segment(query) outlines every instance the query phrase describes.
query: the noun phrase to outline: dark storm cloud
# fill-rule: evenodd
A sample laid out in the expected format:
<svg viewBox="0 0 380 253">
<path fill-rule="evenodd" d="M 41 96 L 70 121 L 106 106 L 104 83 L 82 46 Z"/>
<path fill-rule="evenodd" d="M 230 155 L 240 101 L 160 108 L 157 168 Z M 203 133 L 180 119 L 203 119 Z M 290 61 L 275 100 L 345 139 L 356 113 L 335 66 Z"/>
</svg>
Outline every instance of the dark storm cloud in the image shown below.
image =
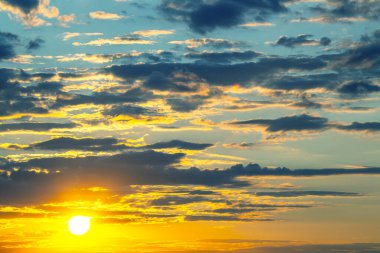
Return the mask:
<svg viewBox="0 0 380 253">
<path fill-rule="evenodd" d="M 6 32 L 0 32 L 0 61 L 3 60 L 12 58 L 16 56 L 16 53 L 14 47 L 20 40 L 18 36 L 14 34 Z"/>
<path fill-rule="evenodd" d="M 0 124 L 0 132 L 13 131 L 20 131 L 24 130 L 35 131 L 48 131 L 54 129 L 60 129 L 73 128 L 77 126 L 76 124 L 72 123 L 35 123 L 28 122 L 24 123 L 18 123 Z"/>
<path fill-rule="evenodd" d="M 379 86 L 367 81 L 357 81 L 355 82 L 350 82 L 343 85 L 338 88 L 337 91 L 339 93 L 346 96 L 355 98 L 370 95 L 368 94 L 380 92 L 380 86 Z"/>
<path fill-rule="evenodd" d="M 241 52 L 235 51 L 227 52 L 211 52 L 193 53 L 189 53 L 185 55 L 186 58 L 213 63 L 228 63 L 236 61 L 247 61 L 257 57 L 261 55 L 261 54 L 254 51 L 247 51 Z"/>
<path fill-rule="evenodd" d="M 53 150 L 80 150 L 103 151 L 111 151 L 131 149 L 168 149 L 175 148 L 187 150 L 203 150 L 213 146 L 213 144 L 208 144 L 194 143 L 178 140 L 174 140 L 166 142 L 159 142 L 152 144 L 140 146 L 134 146 L 125 144 L 120 140 L 113 138 L 103 138 L 99 139 L 91 138 L 80 138 L 80 139 L 68 137 L 62 137 L 58 138 L 51 139 L 47 141 L 36 142 L 23 149 L 30 149 Z"/>
<path fill-rule="evenodd" d="M 286 0 L 218 0 L 213 2 L 186 0 L 163 0 L 161 4 L 160 8 L 167 16 L 170 20 L 176 20 L 185 21 L 193 31 L 203 34 L 212 31 L 217 28 L 229 28 L 240 24 L 244 22 L 246 16 L 251 15 L 257 20 L 263 20 L 269 15 L 275 13 L 281 13 L 287 11 L 287 9 L 283 3 L 290 2 Z"/>
<path fill-rule="evenodd" d="M 281 197 L 295 197 L 310 196 L 314 196 L 321 197 L 325 196 L 330 197 L 328 196 L 335 197 L 355 197 L 360 196 L 362 195 L 358 193 L 346 192 L 324 191 L 279 191 L 277 192 L 257 192 L 256 195 L 259 196 Z"/>
<path fill-rule="evenodd" d="M 39 0 L 3 0 L 7 3 L 15 7 L 20 9 L 21 10 L 25 13 L 29 13 L 32 10 L 38 7 L 39 3 L 40 3 Z"/>
<path fill-rule="evenodd" d="M 240 121 L 231 123 L 237 125 L 259 125 L 267 127 L 266 130 L 270 132 L 285 131 L 297 131 L 312 130 L 314 131 L 319 130 L 323 130 L 329 127 L 328 120 L 327 118 L 317 117 L 312 116 L 304 114 L 300 115 L 288 116 L 276 119 L 257 119 L 244 121 Z"/>
<path fill-rule="evenodd" d="M 194 74 L 212 84 L 225 86 L 232 85 L 239 83 L 243 85 L 248 85 L 249 82 L 256 80 L 262 80 L 267 78 L 271 75 L 276 74 L 290 70 L 309 70 L 307 71 L 316 70 L 325 67 L 326 63 L 320 59 L 301 57 L 289 57 L 287 58 L 277 57 L 266 58 L 256 62 L 252 62 L 237 64 L 226 65 L 214 64 L 198 64 L 176 63 L 143 64 L 133 65 L 116 65 L 106 68 L 105 71 L 126 80 L 132 80 L 140 78 L 147 78 L 154 72 L 159 72 L 166 76 L 168 76 L 179 71 L 185 71 Z"/>
<path fill-rule="evenodd" d="M 35 50 L 40 48 L 45 42 L 43 39 L 38 38 L 30 41 L 29 42 L 26 47 L 29 50 Z"/>
<path fill-rule="evenodd" d="M 312 40 L 313 35 L 304 34 L 303 35 L 299 35 L 296 37 L 291 37 L 283 36 L 278 39 L 274 44 L 276 46 L 282 46 L 292 48 L 296 46 L 313 45 L 327 46 L 331 43 L 331 39 L 327 38 L 329 37 L 324 37 L 319 40 L 313 39 Z"/>
</svg>

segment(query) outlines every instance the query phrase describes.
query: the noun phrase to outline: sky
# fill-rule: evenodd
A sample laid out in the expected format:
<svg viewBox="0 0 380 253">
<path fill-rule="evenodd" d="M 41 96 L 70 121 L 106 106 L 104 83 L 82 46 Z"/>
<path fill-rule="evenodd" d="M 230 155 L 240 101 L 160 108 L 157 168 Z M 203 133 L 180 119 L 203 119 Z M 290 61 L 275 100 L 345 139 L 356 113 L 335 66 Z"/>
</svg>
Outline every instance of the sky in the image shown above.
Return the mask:
<svg viewBox="0 0 380 253">
<path fill-rule="evenodd" d="M 380 0 L 41 0 L 0 0 L 0 253 L 65 252 L 119 253 L 140 252 L 172 253 L 177 252 L 204 253 L 209 252 L 252 253 L 380 253 L 380 109 Z M 83 236 L 72 235 L 68 229 L 69 218 L 80 215 L 91 218 L 91 230 Z"/>
</svg>

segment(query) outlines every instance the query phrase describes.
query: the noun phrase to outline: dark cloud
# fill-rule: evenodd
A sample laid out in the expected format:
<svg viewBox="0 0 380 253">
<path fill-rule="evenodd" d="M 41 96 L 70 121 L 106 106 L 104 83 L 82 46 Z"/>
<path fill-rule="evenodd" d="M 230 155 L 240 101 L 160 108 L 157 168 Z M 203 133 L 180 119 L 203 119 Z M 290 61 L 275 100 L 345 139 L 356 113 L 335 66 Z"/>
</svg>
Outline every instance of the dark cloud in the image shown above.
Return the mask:
<svg viewBox="0 0 380 253">
<path fill-rule="evenodd" d="M 157 149 L 174 148 L 192 150 L 203 150 L 213 146 L 213 144 L 201 144 L 188 142 L 177 140 L 171 140 L 173 141 L 165 142 L 160 142 L 150 145 L 145 146 L 144 148 L 153 149 Z"/>
<path fill-rule="evenodd" d="M 303 35 L 299 35 L 296 37 L 291 37 L 283 36 L 278 39 L 274 44 L 276 46 L 282 46 L 292 48 L 296 46 L 314 45 L 327 46 L 331 43 L 331 39 L 324 37 L 319 40 L 312 39 L 313 35 L 304 34 Z"/>
<path fill-rule="evenodd" d="M 307 90 L 319 88 L 334 89 L 337 85 L 339 78 L 338 74 L 331 73 L 329 74 L 322 74 L 298 76 L 284 76 L 279 79 L 269 80 L 264 86 L 274 89 L 285 90 Z"/>
<path fill-rule="evenodd" d="M 339 68 L 343 68 L 364 69 L 369 70 L 372 68 L 376 68 L 380 63 L 380 41 L 379 30 L 377 30 L 370 35 L 366 35 L 364 40 L 362 36 L 362 41 L 352 48 L 346 51 L 339 55 L 333 57 L 332 61 L 337 61 Z"/>
<path fill-rule="evenodd" d="M 44 95 L 50 95 L 57 94 L 63 86 L 59 83 L 55 82 L 45 82 L 32 85 L 25 87 L 20 85 L 18 81 L 24 80 L 28 80 L 33 77 L 23 71 L 17 71 L 9 69 L 0 69 L 0 75 L 3 75 L 0 79 L 0 116 L 7 116 L 19 113 L 32 113 L 43 114 L 48 112 L 47 108 L 42 104 L 48 100 L 47 96 L 36 96 L 37 94 Z M 18 80 L 15 83 L 12 79 Z"/>
<path fill-rule="evenodd" d="M 355 82 L 350 82 L 345 84 L 341 86 L 337 89 L 337 92 L 345 96 L 347 96 L 355 98 L 359 97 L 366 96 L 372 93 L 380 92 L 380 86 L 372 84 L 371 82 L 365 81 L 357 81 Z"/>
<path fill-rule="evenodd" d="M 28 13 L 32 10 L 38 7 L 39 3 L 40 3 L 39 0 L 3 0 L 7 3 L 17 8 L 21 9 L 24 13 Z"/>
<path fill-rule="evenodd" d="M 99 139 L 91 138 L 82 138 L 60 137 L 61 138 L 56 138 L 45 141 L 34 143 L 23 149 L 30 149 L 53 150 L 79 150 L 102 151 L 118 151 L 130 149 L 168 149 L 175 148 L 187 150 L 204 150 L 214 145 L 212 144 L 207 144 L 195 143 L 178 140 L 174 140 L 166 142 L 158 142 L 153 144 L 138 146 L 124 144 L 122 140 L 120 140 L 113 138 L 103 138 Z"/>
<path fill-rule="evenodd" d="M 270 119 L 257 119 L 244 121 L 240 121 L 231 123 L 237 125 L 258 125 L 265 126 L 267 131 L 271 132 L 286 131 L 299 131 L 310 130 L 314 131 L 319 130 L 323 130 L 329 127 L 328 120 L 327 118 L 317 117 L 312 116 L 304 114 L 300 115 L 288 116 L 272 120 Z"/>
<path fill-rule="evenodd" d="M 155 90 L 167 90 L 179 92 L 189 92 L 196 91 L 196 87 L 195 89 L 184 84 L 177 82 L 175 77 L 169 77 L 163 73 L 158 71 L 153 71 L 148 77 L 143 84 L 146 88 L 149 88 Z"/>
<path fill-rule="evenodd" d="M 187 215 L 189 216 L 185 216 L 185 220 L 188 221 L 252 221 L 252 219 L 247 219 L 241 218 L 234 216 L 226 216 L 208 215 Z"/>
<path fill-rule="evenodd" d="M 189 197 L 173 196 L 168 196 L 164 197 L 157 199 L 151 201 L 151 205 L 156 206 L 164 206 L 177 205 L 181 205 L 193 203 L 202 202 L 212 202 L 209 198 L 200 196 Z"/>
<path fill-rule="evenodd" d="M 3 203 L 9 201 L 38 201 L 42 198 L 53 197 L 60 191 L 74 187 L 80 188 L 98 186 L 106 187 L 112 190 L 131 185 L 197 185 L 220 186 L 230 186 L 234 187 L 249 186 L 249 182 L 243 181 L 238 177 L 247 176 L 319 176 L 365 174 L 380 174 L 380 168 L 346 169 L 308 169 L 292 170 L 285 168 L 270 169 L 256 164 L 242 165 L 236 165 L 224 170 L 217 169 L 209 170 L 204 170 L 196 168 L 184 169 L 179 169 L 172 167 L 184 157 L 182 153 L 172 154 L 150 151 L 125 153 L 111 156 L 98 157 L 94 156 L 71 158 L 40 158 L 19 162 L 5 161 L 1 167 L 6 170 L 11 171 L 10 176 L 4 173 L 0 178 L 0 196 Z M 32 168 L 48 169 L 51 173 L 47 174 L 27 171 Z M 20 168 L 16 171 L 12 168 Z"/>
<path fill-rule="evenodd" d="M 0 132 L 13 131 L 25 130 L 36 131 L 48 131 L 54 129 L 60 129 L 73 128 L 77 126 L 76 124 L 72 123 L 35 123 L 27 122 L 25 123 L 18 123 L 0 124 Z"/>
<path fill-rule="evenodd" d="M 186 54 L 185 57 L 192 59 L 213 63 L 228 63 L 238 61 L 248 61 L 261 55 L 261 54 L 254 51 L 247 51 L 241 52 L 235 51 L 227 52 L 229 51 L 225 52 L 212 52 L 192 53 Z"/>
<path fill-rule="evenodd" d="M 118 141 L 116 139 L 112 138 L 96 139 L 92 138 L 88 138 L 76 139 L 68 137 L 60 137 L 62 138 L 57 138 L 42 142 L 35 143 L 29 146 L 30 149 L 34 149 L 57 150 L 61 150 L 59 149 L 68 150 L 75 150 L 88 148 L 89 149 L 93 148 L 95 149 L 99 147 L 107 146 L 111 146 L 116 145 Z"/>
<path fill-rule="evenodd" d="M 12 58 L 16 56 L 16 53 L 14 47 L 20 40 L 18 36 L 14 34 L 6 32 L 0 32 L 0 61 L 3 60 Z"/>
<path fill-rule="evenodd" d="M 262 20 L 271 14 L 285 12 L 287 9 L 284 4 L 288 0 L 218 0 L 213 2 L 188 0 L 184 1 L 180 0 L 163 0 L 161 4 L 160 9 L 172 20 L 176 20 L 185 21 L 193 31 L 203 34 L 212 31 L 217 28 L 229 28 L 240 24 L 244 22 L 246 15 L 252 15 L 257 20 Z"/>
<path fill-rule="evenodd" d="M 179 112 L 190 112 L 196 110 L 202 105 L 205 103 L 205 99 L 199 98 L 195 99 L 189 98 L 185 99 L 187 98 L 180 99 L 182 98 L 170 98 L 172 99 L 167 99 L 166 101 L 170 106 L 172 110 Z"/>
<path fill-rule="evenodd" d="M 312 100 L 305 94 L 304 93 L 301 97 L 301 101 L 291 104 L 296 107 L 307 108 L 315 109 L 319 109 L 323 108 L 323 104 L 316 102 Z"/>
<path fill-rule="evenodd" d="M 30 41 L 29 42 L 26 47 L 29 50 L 35 50 L 40 48 L 45 42 L 43 39 L 38 38 Z"/>
<path fill-rule="evenodd" d="M 313 11 L 316 12 L 324 17 L 326 21 L 331 22 L 342 21 L 346 21 L 345 17 L 346 18 L 364 18 L 372 20 L 378 20 L 380 16 L 380 7 L 376 1 L 367 1 L 345 0 L 328 0 L 326 4 L 320 4 L 317 6 L 312 8 Z"/>
<path fill-rule="evenodd" d="M 155 116 L 159 115 L 159 113 L 151 109 L 146 108 L 138 106 L 130 105 L 114 105 L 109 109 L 102 111 L 103 115 L 106 115 L 114 117 L 120 116 L 120 115 L 136 117 L 143 116 Z"/>
<path fill-rule="evenodd" d="M 257 192 L 256 195 L 259 196 L 281 197 L 292 197 L 313 196 L 321 197 L 325 196 L 330 197 L 330 196 L 337 197 L 354 197 L 361 196 L 359 193 L 345 192 L 325 191 L 280 191 L 276 192 Z"/>
<path fill-rule="evenodd" d="M 95 92 L 91 95 L 71 94 L 62 94 L 62 96 L 58 96 L 55 103 L 52 107 L 54 109 L 58 109 L 62 107 L 69 106 L 85 104 L 95 104 L 99 105 L 114 104 L 127 103 L 140 102 L 144 102 L 148 101 L 154 97 L 153 93 L 150 91 L 144 90 L 140 88 L 135 88 L 123 93 L 116 94 L 105 92 Z"/>
<path fill-rule="evenodd" d="M 132 80 L 140 78 L 147 78 L 154 72 L 159 72 L 165 76 L 169 76 L 179 71 L 185 71 L 194 74 L 198 77 L 212 84 L 225 86 L 237 84 L 247 85 L 254 80 L 261 81 L 266 79 L 270 76 L 291 70 L 303 70 L 307 71 L 316 70 L 325 67 L 326 63 L 320 59 L 300 57 L 290 57 L 286 58 L 278 57 L 260 59 L 258 62 L 250 62 L 238 64 L 225 65 L 215 64 L 198 64 L 176 63 L 143 64 L 133 65 L 116 65 L 106 68 L 105 71 L 126 80 Z"/>
<path fill-rule="evenodd" d="M 262 247 L 250 249 L 231 251 L 231 253 L 248 253 L 253 251 L 259 253 L 295 253 L 293 252 L 302 253 L 322 253 L 320 252 L 327 253 L 377 253 L 380 249 L 380 245 L 375 243 L 374 244 L 368 243 L 363 243 L 359 244 L 340 244 L 342 245 L 337 244 L 319 245 L 314 244 L 310 245 L 285 246 L 269 247 Z"/>
<path fill-rule="evenodd" d="M 380 122 L 364 122 L 366 123 L 353 122 L 352 124 L 343 126 L 337 126 L 338 130 L 339 129 L 350 131 L 362 131 L 375 132 L 380 131 Z"/>
</svg>

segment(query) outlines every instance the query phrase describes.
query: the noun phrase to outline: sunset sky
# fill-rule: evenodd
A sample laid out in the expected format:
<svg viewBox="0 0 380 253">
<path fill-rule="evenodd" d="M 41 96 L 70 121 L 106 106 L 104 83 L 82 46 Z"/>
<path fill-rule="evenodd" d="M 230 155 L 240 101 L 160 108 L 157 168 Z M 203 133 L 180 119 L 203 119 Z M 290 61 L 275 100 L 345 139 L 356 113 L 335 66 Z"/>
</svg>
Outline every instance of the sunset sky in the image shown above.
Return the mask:
<svg viewBox="0 0 380 253">
<path fill-rule="evenodd" d="M 127 253 L 146 252 L 169 253 L 179 252 L 284 253 L 379 253 L 380 247 L 380 0 L 49 0 L 0 0 L 0 253 L 75 252 L 101 253 L 106 252 Z M 80 237 L 69 232 L 69 219 L 75 216 L 86 216 L 92 221 L 90 231 Z"/>
</svg>

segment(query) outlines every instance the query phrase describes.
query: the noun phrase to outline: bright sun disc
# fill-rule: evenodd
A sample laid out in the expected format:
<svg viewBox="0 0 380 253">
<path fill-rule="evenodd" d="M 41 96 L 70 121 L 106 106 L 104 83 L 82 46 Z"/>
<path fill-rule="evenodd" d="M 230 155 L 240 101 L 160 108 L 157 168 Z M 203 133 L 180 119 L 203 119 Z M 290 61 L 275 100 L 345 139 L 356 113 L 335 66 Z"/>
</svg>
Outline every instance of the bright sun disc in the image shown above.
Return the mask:
<svg viewBox="0 0 380 253">
<path fill-rule="evenodd" d="M 69 230 L 72 234 L 80 236 L 81 235 L 83 235 L 89 231 L 90 227 L 90 219 L 89 217 L 81 216 L 74 216 L 76 217 L 72 217 L 69 221 Z"/>
</svg>

